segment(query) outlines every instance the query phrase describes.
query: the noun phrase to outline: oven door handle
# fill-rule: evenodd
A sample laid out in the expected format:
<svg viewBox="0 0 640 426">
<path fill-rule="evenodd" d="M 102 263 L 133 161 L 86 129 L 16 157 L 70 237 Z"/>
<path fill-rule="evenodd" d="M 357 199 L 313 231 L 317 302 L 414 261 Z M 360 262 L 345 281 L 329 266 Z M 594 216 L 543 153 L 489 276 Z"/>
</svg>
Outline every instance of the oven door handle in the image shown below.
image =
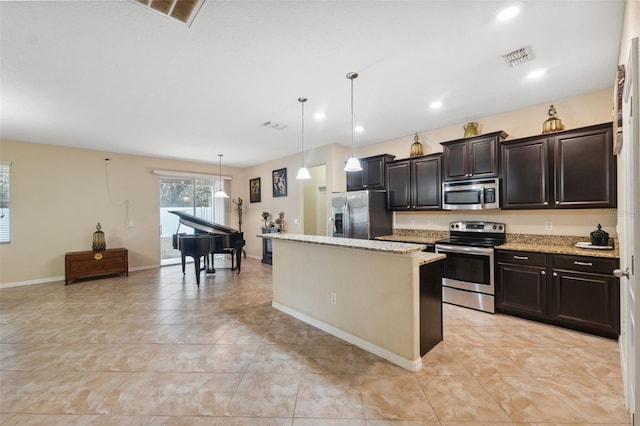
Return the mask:
<svg viewBox="0 0 640 426">
<path fill-rule="evenodd" d="M 442 251 L 456 253 L 476 255 L 489 255 L 493 254 L 494 250 L 493 248 L 473 247 L 460 246 L 456 246 L 440 244 L 436 244 L 436 252 L 440 252 Z"/>
</svg>

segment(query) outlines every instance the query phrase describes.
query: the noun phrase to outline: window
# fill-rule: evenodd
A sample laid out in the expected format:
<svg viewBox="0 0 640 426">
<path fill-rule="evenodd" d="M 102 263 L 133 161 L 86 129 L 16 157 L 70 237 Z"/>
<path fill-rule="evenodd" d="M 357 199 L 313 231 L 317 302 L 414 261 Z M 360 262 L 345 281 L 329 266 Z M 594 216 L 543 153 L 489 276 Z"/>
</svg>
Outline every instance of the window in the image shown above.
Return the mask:
<svg viewBox="0 0 640 426">
<path fill-rule="evenodd" d="M 11 162 L 0 162 L 0 243 L 10 243 L 10 168 Z"/>
<path fill-rule="evenodd" d="M 161 234 L 161 264 L 172 264 L 180 260 L 180 252 L 173 249 L 173 235 L 178 231 L 190 234 L 194 232 L 193 228 L 179 224 L 179 217 L 168 212 L 172 210 L 179 210 L 211 222 L 226 226 L 230 203 L 229 199 L 214 198 L 213 194 L 219 189 L 219 177 L 169 176 L 163 174 L 172 172 L 163 172 L 160 178 L 160 208 Z M 230 181 L 223 179 L 225 192 L 230 192 Z"/>
</svg>

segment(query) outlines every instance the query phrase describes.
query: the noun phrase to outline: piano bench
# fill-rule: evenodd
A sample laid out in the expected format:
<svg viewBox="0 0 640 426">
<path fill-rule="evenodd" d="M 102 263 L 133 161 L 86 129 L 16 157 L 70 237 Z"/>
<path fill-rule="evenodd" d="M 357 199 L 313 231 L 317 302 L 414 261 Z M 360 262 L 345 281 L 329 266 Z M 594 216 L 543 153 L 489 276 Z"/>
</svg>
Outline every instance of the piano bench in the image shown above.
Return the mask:
<svg viewBox="0 0 640 426">
<path fill-rule="evenodd" d="M 217 250 L 211 253 L 211 263 L 210 267 L 213 272 L 215 272 L 215 267 L 214 263 L 216 254 L 226 255 L 230 255 L 231 259 L 231 268 L 217 268 L 220 269 L 228 269 L 235 270 L 237 267 L 236 251 L 232 248 L 226 248 L 221 250 Z"/>
</svg>

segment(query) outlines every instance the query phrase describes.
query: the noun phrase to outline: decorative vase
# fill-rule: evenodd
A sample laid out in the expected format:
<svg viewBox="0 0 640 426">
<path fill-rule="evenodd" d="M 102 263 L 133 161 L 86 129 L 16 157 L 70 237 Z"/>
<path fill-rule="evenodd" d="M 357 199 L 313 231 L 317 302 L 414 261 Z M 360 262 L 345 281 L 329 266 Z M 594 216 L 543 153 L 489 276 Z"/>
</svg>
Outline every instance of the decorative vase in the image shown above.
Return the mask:
<svg viewBox="0 0 640 426">
<path fill-rule="evenodd" d="M 411 146 L 410 157 L 422 156 L 423 154 L 423 147 L 421 143 L 419 142 L 419 138 L 417 133 L 415 133 L 414 137 L 414 141 L 412 145 Z"/>
<path fill-rule="evenodd" d="M 470 122 L 464 125 L 463 124 L 464 132 L 464 137 L 470 137 L 478 135 L 478 128 L 477 130 L 478 123 L 476 122 Z"/>
</svg>

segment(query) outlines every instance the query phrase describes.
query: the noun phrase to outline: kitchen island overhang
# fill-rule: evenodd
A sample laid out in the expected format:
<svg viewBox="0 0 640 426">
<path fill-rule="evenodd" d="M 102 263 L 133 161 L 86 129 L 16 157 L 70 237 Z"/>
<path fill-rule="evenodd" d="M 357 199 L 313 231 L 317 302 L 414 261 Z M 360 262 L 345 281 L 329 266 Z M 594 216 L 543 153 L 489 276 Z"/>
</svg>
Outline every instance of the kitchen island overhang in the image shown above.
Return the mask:
<svg viewBox="0 0 640 426">
<path fill-rule="evenodd" d="M 348 239 L 296 234 L 270 234 L 258 236 L 273 239 L 273 307 L 279 310 L 411 371 L 418 371 L 422 366 L 421 356 L 442 339 L 441 280 L 441 262 L 445 255 L 423 252 L 425 245 L 371 240 Z M 425 343 L 424 336 L 428 336 L 429 342 Z M 423 290 L 430 285 L 430 291 Z"/>
</svg>

